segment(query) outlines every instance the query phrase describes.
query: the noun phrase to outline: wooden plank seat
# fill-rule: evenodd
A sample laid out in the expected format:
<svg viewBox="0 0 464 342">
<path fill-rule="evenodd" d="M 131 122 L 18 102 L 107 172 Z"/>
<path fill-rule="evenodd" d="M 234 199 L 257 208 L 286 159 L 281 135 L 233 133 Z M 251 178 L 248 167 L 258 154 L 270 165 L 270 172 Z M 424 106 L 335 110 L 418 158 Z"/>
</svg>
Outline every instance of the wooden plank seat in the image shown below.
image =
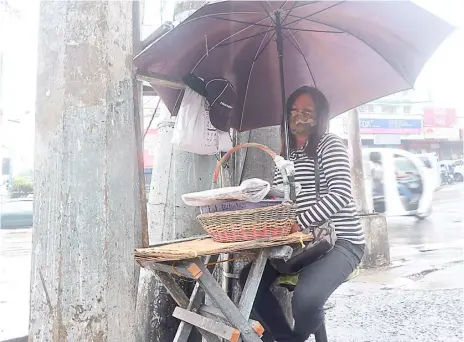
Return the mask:
<svg viewBox="0 0 464 342">
<path fill-rule="evenodd" d="M 292 245 L 313 240 L 311 234 L 295 233 L 287 236 L 232 243 L 219 243 L 206 236 L 165 242 L 145 248 L 139 248 L 135 250 L 135 258 L 141 266 L 152 271 L 163 284 L 176 302 L 178 306 L 174 311 L 173 315 L 181 321 L 174 339 L 177 342 L 186 342 L 193 327 L 197 328 L 207 342 L 218 342 L 222 339 L 234 342 L 241 340 L 248 342 L 258 342 L 264 331 L 261 323 L 250 319 L 251 311 L 265 265 L 268 259 L 282 259 L 287 260 L 292 255 Z M 252 265 L 238 305 L 234 304 L 212 274 L 217 263 L 218 256 L 223 253 L 242 253 L 251 256 Z M 172 274 L 196 280 L 196 284 L 189 299 L 175 280 Z M 206 293 L 209 297 L 214 306 L 204 305 L 204 297 Z"/>
</svg>

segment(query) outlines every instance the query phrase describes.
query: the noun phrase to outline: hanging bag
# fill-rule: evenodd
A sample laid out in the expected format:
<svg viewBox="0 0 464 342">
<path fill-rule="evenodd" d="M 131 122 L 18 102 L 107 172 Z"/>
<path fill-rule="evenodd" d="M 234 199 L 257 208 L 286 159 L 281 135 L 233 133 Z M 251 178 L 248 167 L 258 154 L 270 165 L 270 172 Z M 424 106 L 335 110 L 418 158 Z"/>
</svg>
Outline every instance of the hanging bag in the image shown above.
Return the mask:
<svg viewBox="0 0 464 342">
<path fill-rule="evenodd" d="M 314 240 L 303 247 L 302 245 L 294 246 L 294 250 L 291 258 L 288 261 L 278 260 L 273 261 L 273 265 L 280 274 L 294 274 L 298 273 L 306 266 L 317 260 L 325 254 L 333 249 L 336 241 L 336 235 L 333 222 L 329 219 L 324 222 L 317 223 L 302 231 L 305 232 L 310 232 L 313 234 Z M 315 174 L 315 182 L 316 198 L 318 202 L 320 199 L 320 171 L 318 157 L 316 156 L 314 160 Z"/>
<path fill-rule="evenodd" d="M 176 120 L 174 128 L 173 135 L 171 142 L 174 147 L 189 152 L 205 155 L 213 155 L 217 153 L 219 144 L 218 137 L 218 131 L 211 123 L 209 116 L 209 106 L 205 98 L 189 88 L 186 88 Z"/>
</svg>

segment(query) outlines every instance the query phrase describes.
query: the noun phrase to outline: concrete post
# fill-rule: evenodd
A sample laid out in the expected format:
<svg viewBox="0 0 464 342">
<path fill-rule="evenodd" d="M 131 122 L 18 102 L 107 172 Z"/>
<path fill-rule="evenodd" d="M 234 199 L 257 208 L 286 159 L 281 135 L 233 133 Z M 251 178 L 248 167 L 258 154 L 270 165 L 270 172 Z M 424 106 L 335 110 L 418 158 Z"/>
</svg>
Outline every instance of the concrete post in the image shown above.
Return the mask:
<svg viewBox="0 0 464 342">
<path fill-rule="evenodd" d="M 348 114 L 347 119 L 348 147 L 351 163 L 352 161 L 352 186 L 353 196 L 359 213 L 366 238 L 366 251 L 361 265 L 366 268 L 388 265 L 390 262 L 390 254 L 388 237 L 387 224 L 385 216 L 371 212 L 368 203 L 372 203 L 372 192 L 369 190 L 369 201 L 366 197 L 366 193 L 361 140 L 359 124 L 359 114 L 356 109 Z"/>
<path fill-rule="evenodd" d="M 154 150 L 154 156 L 152 178 L 148 204 L 148 219 L 150 243 L 188 237 L 205 233 L 196 219 L 197 214 L 196 208 L 185 205 L 181 198 L 181 194 L 210 189 L 212 174 L 217 161 L 214 156 L 202 156 L 174 149 L 171 144 L 173 129 L 173 122 L 160 122 L 156 143 Z M 136 341 L 164 342 L 173 340 L 177 327 L 178 321 L 171 316 L 175 304 L 162 285 L 149 273 L 142 269 L 137 300 L 137 336 Z"/>
<path fill-rule="evenodd" d="M 347 118 L 348 148 L 352 169 L 351 167 L 352 187 L 352 192 L 358 212 L 366 215 L 368 211 L 365 188 L 363 164 L 362 147 L 359 123 L 359 114 L 356 108 L 353 111 L 348 114 Z"/>
<path fill-rule="evenodd" d="M 134 341 L 134 324 L 136 287 L 133 249 L 141 243 L 135 240 L 134 230 L 140 230 L 140 192 L 137 185 L 139 173 L 135 160 L 136 147 L 133 106 L 132 58 L 132 1 L 113 2 L 47 1 L 41 3 L 40 12 L 38 78 L 36 112 L 34 225 L 32 255 L 30 329 L 28 341 Z"/>
</svg>

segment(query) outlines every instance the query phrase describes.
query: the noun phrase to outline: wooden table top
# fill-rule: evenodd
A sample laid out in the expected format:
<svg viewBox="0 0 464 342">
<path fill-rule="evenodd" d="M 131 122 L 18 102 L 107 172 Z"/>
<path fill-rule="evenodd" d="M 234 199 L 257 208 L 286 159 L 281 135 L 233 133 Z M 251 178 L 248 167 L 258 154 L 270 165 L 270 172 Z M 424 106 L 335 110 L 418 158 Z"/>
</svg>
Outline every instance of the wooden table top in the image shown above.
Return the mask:
<svg viewBox="0 0 464 342">
<path fill-rule="evenodd" d="M 226 243 L 216 242 L 211 238 L 206 236 L 180 241 L 179 240 L 163 242 L 162 244 L 145 248 L 139 248 L 135 249 L 135 257 L 137 261 L 152 261 L 156 262 L 169 261 L 176 261 L 190 259 L 201 256 L 226 253 L 252 251 L 258 249 L 280 246 L 295 244 L 312 241 L 313 237 L 312 234 L 307 234 L 299 232 L 285 236 L 275 237 L 249 241 Z"/>
</svg>

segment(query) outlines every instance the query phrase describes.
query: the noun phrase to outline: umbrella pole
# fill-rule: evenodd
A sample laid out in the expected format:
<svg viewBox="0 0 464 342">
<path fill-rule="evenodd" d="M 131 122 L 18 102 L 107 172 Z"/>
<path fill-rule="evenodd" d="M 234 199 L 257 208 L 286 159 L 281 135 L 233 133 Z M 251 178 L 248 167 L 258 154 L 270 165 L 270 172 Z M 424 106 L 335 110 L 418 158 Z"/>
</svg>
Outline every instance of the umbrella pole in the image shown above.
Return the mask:
<svg viewBox="0 0 464 342">
<path fill-rule="evenodd" d="M 275 14 L 275 18 L 276 40 L 277 50 L 279 62 L 279 72 L 281 89 L 282 105 L 282 109 L 284 120 L 284 136 L 286 144 L 286 153 L 288 159 L 290 155 L 289 136 L 289 121 L 288 116 L 286 112 L 286 98 L 284 82 L 283 54 L 283 37 L 282 33 L 280 12 L 277 11 Z"/>
<path fill-rule="evenodd" d="M 284 78 L 283 55 L 283 37 L 282 32 L 280 12 L 276 10 L 275 15 L 276 41 L 277 45 L 277 50 L 279 62 L 279 71 L 281 88 L 282 106 L 282 111 L 284 119 L 284 135 L 286 150 L 286 158 L 289 159 L 290 158 L 289 129 L 289 120 L 288 116 L 286 112 L 286 99 Z M 288 177 L 290 184 L 290 199 L 295 202 L 296 196 L 294 181 L 294 175 Z"/>
</svg>

